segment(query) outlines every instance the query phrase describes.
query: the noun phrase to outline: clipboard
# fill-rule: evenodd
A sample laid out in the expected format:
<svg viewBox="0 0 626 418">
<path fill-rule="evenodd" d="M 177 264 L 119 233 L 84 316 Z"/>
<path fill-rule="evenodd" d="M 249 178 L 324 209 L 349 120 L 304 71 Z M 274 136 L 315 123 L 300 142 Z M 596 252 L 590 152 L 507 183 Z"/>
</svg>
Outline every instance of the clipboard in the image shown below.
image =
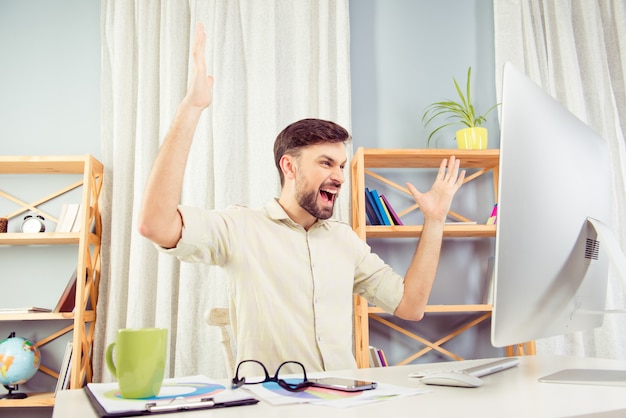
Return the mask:
<svg viewBox="0 0 626 418">
<path fill-rule="evenodd" d="M 102 418 L 113 417 L 141 416 L 185 411 L 231 407 L 257 404 L 258 400 L 250 395 L 247 391 L 227 389 L 223 386 L 213 382 L 204 376 L 193 376 L 191 377 L 164 380 L 162 389 L 158 397 L 145 399 L 123 399 L 117 395 L 117 383 L 89 384 L 83 388 L 91 404 L 98 416 Z M 173 389 L 174 394 L 168 396 L 168 389 Z M 186 395 L 184 389 L 189 389 Z"/>
</svg>

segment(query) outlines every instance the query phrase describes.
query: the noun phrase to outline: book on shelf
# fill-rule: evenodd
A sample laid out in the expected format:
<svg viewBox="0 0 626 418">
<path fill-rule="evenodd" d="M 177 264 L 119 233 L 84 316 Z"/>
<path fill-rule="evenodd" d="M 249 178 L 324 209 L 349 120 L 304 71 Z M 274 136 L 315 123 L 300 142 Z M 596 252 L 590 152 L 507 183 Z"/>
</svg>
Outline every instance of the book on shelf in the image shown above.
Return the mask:
<svg viewBox="0 0 626 418">
<path fill-rule="evenodd" d="M 379 194 L 378 199 L 379 199 L 383 210 L 385 214 L 385 218 L 388 220 L 390 225 L 394 225 L 394 222 L 392 218 L 389 210 L 383 198 L 384 196 L 381 194 Z"/>
<path fill-rule="evenodd" d="M 382 194 L 380 194 L 380 196 L 382 200 L 384 205 L 387 209 L 391 219 L 392 220 L 394 225 L 403 225 L 402 221 L 393 208 L 386 197 Z"/>
<path fill-rule="evenodd" d="M 80 204 L 73 204 L 63 204 L 55 232 L 71 232 L 79 211 Z"/>
<path fill-rule="evenodd" d="M 66 216 L 68 207 L 68 204 L 63 204 L 61 208 L 61 211 L 59 215 L 55 230 L 55 232 L 63 232 L 62 230 L 62 226 L 65 221 Z"/>
<path fill-rule="evenodd" d="M 53 312 L 57 313 L 62 312 L 72 312 L 75 306 L 76 291 L 77 279 L 77 270 L 75 269 L 69 280 L 54 309 Z"/>
<path fill-rule="evenodd" d="M 71 228 L 71 232 L 80 232 L 81 228 L 82 218 L 82 213 L 81 206 L 79 203 L 77 213 L 74 220 L 73 224 Z"/>
<path fill-rule="evenodd" d="M 34 306 L 26 306 L 28 307 L 6 308 L 0 308 L 0 314 L 14 314 L 35 313 L 39 313 L 41 312 L 46 313 L 51 312 L 51 309 L 47 308 L 40 307 Z"/>
<path fill-rule="evenodd" d="M 371 368 L 376 367 L 381 367 L 380 358 L 377 352 L 377 348 L 373 346 L 369 346 L 370 362 L 370 366 Z"/>
<path fill-rule="evenodd" d="M 374 197 L 370 189 L 366 187 L 365 190 L 366 210 L 366 214 L 368 205 L 371 209 L 371 211 L 375 222 L 372 222 L 372 225 L 382 225 L 384 224 L 378 207 L 375 202 Z M 369 220 L 372 221 L 372 219 Z"/>
<path fill-rule="evenodd" d="M 380 225 L 381 223 L 377 214 L 377 210 L 374 206 L 373 200 L 368 188 L 365 188 L 365 206 L 366 216 L 369 221 L 369 225 Z"/>
<path fill-rule="evenodd" d="M 497 220 L 497 213 L 498 205 L 499 204 L 495 203 L 492 210 L 490 217 L 487 220 L 486 224 L 489 225 L 495 225 Z"/>
<path fill-rule="evenodd" d="M 386 357 L 383 350 L 381 349 L 377 349 L 377 353 L 380 359 L 381 365 L 383 367 L 387 367 L 388 365 Z"/>
<path fill-rule="evenodd" d="M 370 360 L 370 367 L 384 367 L 388 366 L 387 360 L 383 350 L 374 346 L 369 346 Z"/>
<path fill-rule="evenodd" d="M 378 208 L 378 213 L 380 214 L 381 224 L 381 225 L 385 225 L 388 226 L 392 225 L 391 221 L 385 209 L 384 208 L 382 201 L 376 189 L 371 189 L 370 192 L 373 198 L 375 206 Z"/>
<path fill-rule="evenodd" d="M 71 374 L 71 370 L 73 362 L 74 362 L 73 349 L 71 349 L 69 359 L 65 373 L 64 381 L 61 390 L 66 390 L 70 388 Z"/>
<path fill-rule="evenodd" d="M 69 388 L 69 379 L 71 367 L 71 363 L 73 343 L 70 339 L 67 343 L 66 347 L 59 372 L 59 376 L 57 380 L 57 383 L 54 394 L 55 396 L 59 390 L 64 390 Z"/>
<path fill-rule="evenodd" d="M 365 207 L 367 218 L 371 225 L 403 225 L 402 221 L 387 199 L 383 194 L 379 194 L 376 189 L 370 189 L 366 187 L 365 190 Z"/>
</svg>

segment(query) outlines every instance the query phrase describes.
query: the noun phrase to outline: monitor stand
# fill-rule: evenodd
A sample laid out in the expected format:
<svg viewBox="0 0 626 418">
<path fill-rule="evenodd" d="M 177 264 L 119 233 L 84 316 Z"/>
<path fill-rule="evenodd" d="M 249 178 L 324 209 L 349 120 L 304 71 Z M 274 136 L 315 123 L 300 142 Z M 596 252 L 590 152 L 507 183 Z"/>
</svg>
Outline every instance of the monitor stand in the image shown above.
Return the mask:
<svg viewBox="0 0 626 418">
<path fill-rule="evenodd" d="M 553 383 L 595 385 L 612 386 L 626 386 L 626 370 L 598 369 L 566 369 L 555 373 L 539 378 L 539 382 Z M 626 257 L 620 247 L 620 246 L 613 233 L 605 224 L 592 218 L 588 218 L 589 222 L 595 229 L 600 242 L 608 253 L 610 263 L 615 269 L 620 279 L 623 289 L 626 284 Z M 588 311 L 580 312 L 587 314 L 593 313 L 602 315 L 612 313 L 625 314 L 626 310 L 606 310 L 593 312 Z"/>
</svg>

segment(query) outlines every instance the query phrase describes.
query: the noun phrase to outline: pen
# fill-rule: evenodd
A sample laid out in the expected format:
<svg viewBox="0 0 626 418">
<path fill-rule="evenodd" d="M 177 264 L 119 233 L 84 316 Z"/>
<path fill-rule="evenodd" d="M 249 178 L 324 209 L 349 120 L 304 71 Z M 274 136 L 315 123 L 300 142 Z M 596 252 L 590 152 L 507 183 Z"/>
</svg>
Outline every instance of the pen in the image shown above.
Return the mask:
<svg viewBox="0 0 626 418">
<path fill-rule="evenodd" d="M 173 402 L 167 404 L 163 404 L 159 405 L 153 402 L 151 403 L 147 403 L 145 406 L 146 411 L 151 412 L 161 412 L 183 410 L 197 409 L 208 408 L 215 406 L 214 398 L 203 398 L 199 401 L 189 402 L 185 401 Z"/>
</svg>

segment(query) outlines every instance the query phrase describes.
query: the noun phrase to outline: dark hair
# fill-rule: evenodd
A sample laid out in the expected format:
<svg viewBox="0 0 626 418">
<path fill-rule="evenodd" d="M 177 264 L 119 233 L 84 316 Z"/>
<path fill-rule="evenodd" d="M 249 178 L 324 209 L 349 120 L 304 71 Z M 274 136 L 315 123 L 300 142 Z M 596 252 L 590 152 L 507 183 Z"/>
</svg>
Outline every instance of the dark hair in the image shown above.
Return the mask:
<svg viewBox="0 0 626 418">
<path fill-rule="evenodd" d="M 300 155 L 300 150 L 304 147 L 324 143 L 337 143 L 339 142 L 348 143 L 351 139 L 350 135 L 346 129 L 333 122 L 325 120 L 309 118 L 300 120 L 289 125 L 277 136 L 274 146 L 274 152 L 275 164 L 280 176 L 281 186 L 284 184 L 284 175 L 280 167 L 280 160 L 283 155 L 291 155 L 296 157 Z"/>
</svg>

